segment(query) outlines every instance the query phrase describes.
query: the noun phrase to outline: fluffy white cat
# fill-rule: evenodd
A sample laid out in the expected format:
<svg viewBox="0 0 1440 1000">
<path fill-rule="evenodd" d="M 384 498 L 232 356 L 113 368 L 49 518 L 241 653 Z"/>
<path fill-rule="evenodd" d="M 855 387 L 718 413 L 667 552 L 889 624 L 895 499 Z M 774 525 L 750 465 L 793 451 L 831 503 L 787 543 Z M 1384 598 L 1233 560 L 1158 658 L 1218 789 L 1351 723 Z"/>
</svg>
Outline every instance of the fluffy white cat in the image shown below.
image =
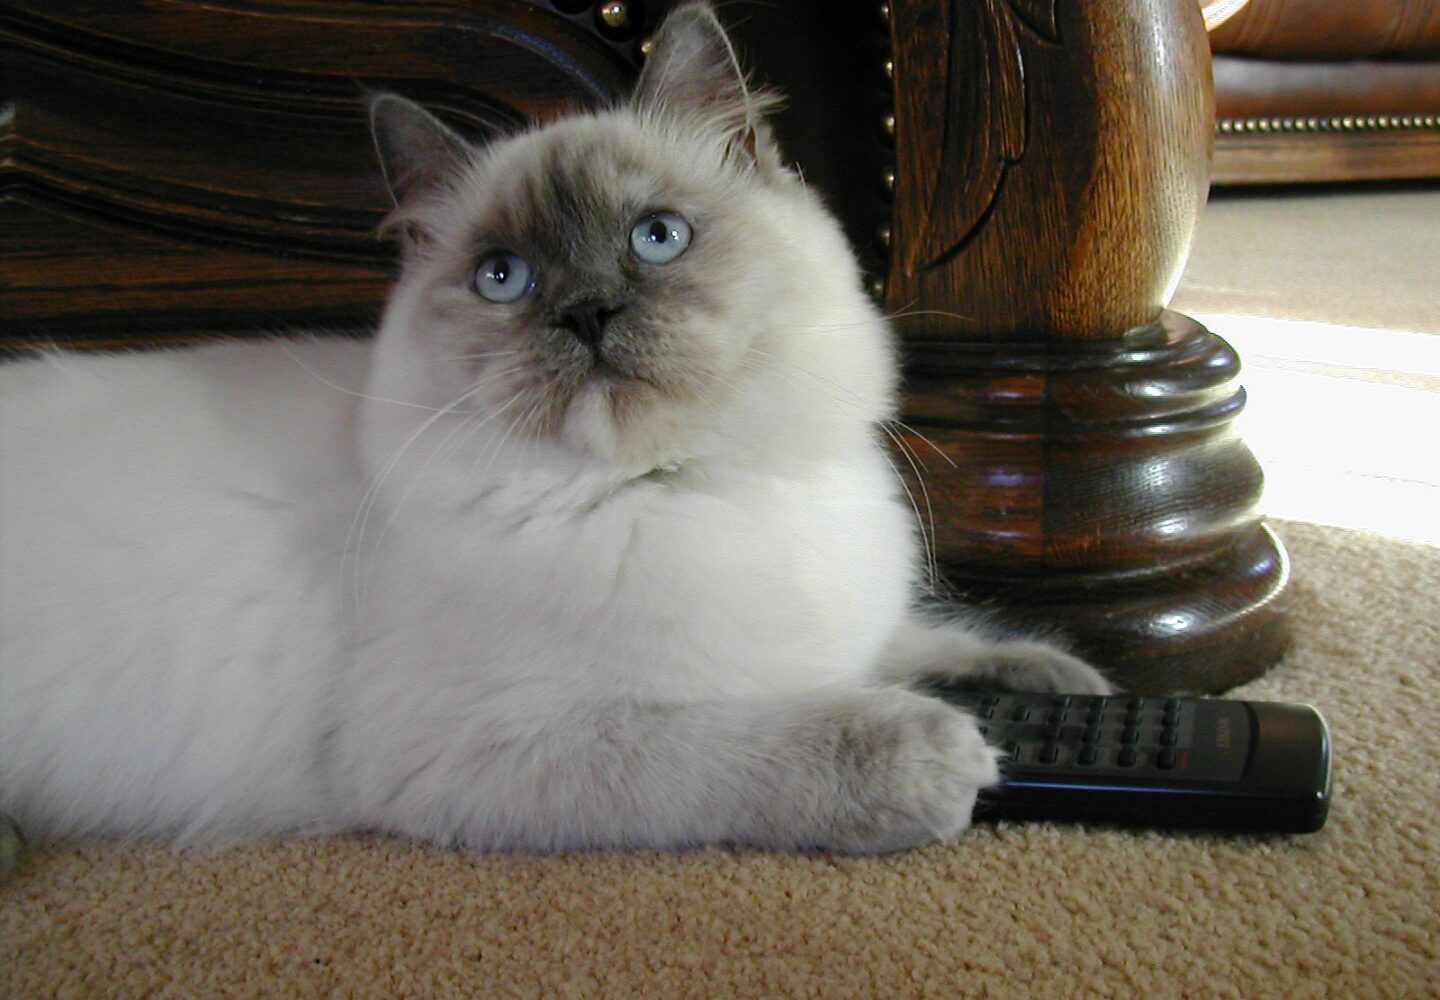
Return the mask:
<svg viewBox="0 0 1440 1000">
<path fill-rule="evenodd" d="M 1105 679 L 1080 661 L 1041 642 L 1003 642 L 916 613 L 920 567 L 916 530 L 877 428 L 896 409 L 896 351 L 834 219 L 776 152 L 761 119 L 770 99 L 749 92 L 711 9 L 692 3 L 666 20 L 631 102 L 474 148 L 414 104 L 390 94 L 372 100 L 373 120 L 405 263 L 376 341 L 274 340 L 120 356 L 53 355 L 0 367 L 0 808 L 34 836 L 160 836 L 215 844 L 278 834 L 373 829 L 483 849 L 726 843 L 881 852 L 950 837 L 967 826 L 978 792 L 997 780 L 997 763 L 968 714 L 905 686 L 931 675 L 1042 690 L 1107 691 Z"/>
</svg>

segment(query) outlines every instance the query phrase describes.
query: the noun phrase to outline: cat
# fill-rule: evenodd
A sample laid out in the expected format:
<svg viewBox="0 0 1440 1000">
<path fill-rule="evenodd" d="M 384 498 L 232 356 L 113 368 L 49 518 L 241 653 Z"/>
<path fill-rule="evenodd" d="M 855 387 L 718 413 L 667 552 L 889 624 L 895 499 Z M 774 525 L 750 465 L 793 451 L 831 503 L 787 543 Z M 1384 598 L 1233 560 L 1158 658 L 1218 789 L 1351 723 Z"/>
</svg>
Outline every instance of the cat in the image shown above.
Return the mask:
<svg viewBox="0 0 1440 1000">
<path fill-rule="evenodd" d="M 690 2 L 664 20 L 629 101 L 476 144 L 398 94 L 370 97 L 372 132 L 396 207 L 385 228 L 401 242 L 401 270 L 374 341 L 293 337 L 110 356 L 50 355 L 0 366 L 0 806 L 33 837 L 167 838 L 184 845 L 371 830 L 475 849 L 670 848 L 710 844 L 883 853 L 953 837 L 969 825 L 978 793 L 998 781 L 997 759 L 970 715 L 921 691 L 928 678 L 1026 689 L 1105 693 L 1111 686 L 1091 665 L 1044 641 L 998 641 L 973 626 L 924 614 L 921 542 L 879 429 L 897 407 L 897 350 L 834 217 L 782 158 L 764 119 L 775 98 L 750 87 L 710 6 Z"/>
</svg>

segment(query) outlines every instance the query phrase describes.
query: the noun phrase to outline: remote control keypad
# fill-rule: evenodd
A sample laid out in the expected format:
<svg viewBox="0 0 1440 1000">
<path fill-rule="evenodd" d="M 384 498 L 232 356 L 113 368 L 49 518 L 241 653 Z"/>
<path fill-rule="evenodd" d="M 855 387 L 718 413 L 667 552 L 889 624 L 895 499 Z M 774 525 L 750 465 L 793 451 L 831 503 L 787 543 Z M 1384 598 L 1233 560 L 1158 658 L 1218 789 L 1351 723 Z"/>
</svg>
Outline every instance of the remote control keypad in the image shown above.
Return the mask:
<svg viewBox="0 0 1440 1000">
<path fill-rule="evenodd" d="M 1250 740 L 1248 717 L 1243 708 L 1229 703 L 1158 697 L 1042 695 L 1027 693 L 945 690 L 944 698 L 973 712 L 986 740 L 1000 749 L 1006 774 L 1034 779 L 1049 771 L 1083 772 L 1139 778 L 1151 775 L 1197 780 L 1233 780 L 1243 773 Z"/>
</svg>

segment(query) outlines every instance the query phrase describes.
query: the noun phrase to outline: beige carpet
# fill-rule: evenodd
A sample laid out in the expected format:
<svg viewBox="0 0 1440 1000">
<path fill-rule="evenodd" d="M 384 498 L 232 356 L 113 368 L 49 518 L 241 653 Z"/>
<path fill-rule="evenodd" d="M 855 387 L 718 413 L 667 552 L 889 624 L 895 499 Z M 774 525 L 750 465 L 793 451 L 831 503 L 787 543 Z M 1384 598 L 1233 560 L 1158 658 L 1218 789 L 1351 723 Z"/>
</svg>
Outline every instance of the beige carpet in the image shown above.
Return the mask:
<svg viewBox="0 0 1440 1000">
<path fill-rule="evenodd" d="M 1044 825 L 976 828 L 956 843 L 879 859 L 781 856 L 718 850 L 673 855 L 476 856 L 366 839 L 287 844 L 204 857 L 150 848 L 83 847 L 43 852 L 4 891 L 0 920 L 0 997 L 542 996 L 747 997 L 984 996 L 1423 997 L 1440 990 L 1440 675 L 1440 549 L 1299 523 L 1279 526 L 1294 558 L 1295 645 L 1279 669 L 1237 693 L 1258 698 L 1307 701 L 1322 707 L 1334 731 L 1335 801 L 1327 828 L 1317 835 L 1264 838 L 1127 832 Z"/>
<path fill-rule="evenodd" d="M 1361 189 L 1217 194 L 1201 218 L 1194 250 L 1172 305 L 1198 318 L 1239 349 L 1250 403 L 1236 425 L 1267 474 L 1264 510 L 1281 518 L 1356 528 L 1440 545 L 1440 450 L 1429 437 L 1440 424 L 1440 184 Z"/>
<path fill-rule="evenodd" d="M 1188 313 L 1231 312 L 1358 326 L 1440 333 L 1440 184 L 1357 189 L 1290 189 L 1282 196 L 1263 189 L 1217 190 L 1202 216 L 1183 279 L 1172 305 Z"/>
</svg>

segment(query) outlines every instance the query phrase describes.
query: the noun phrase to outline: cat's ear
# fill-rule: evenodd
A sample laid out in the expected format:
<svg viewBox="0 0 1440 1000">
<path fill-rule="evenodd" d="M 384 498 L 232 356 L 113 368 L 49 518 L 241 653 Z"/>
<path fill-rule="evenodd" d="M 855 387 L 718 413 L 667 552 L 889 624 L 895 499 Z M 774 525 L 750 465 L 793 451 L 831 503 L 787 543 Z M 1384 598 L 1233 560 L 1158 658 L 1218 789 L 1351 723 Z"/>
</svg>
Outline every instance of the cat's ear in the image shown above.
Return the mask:
<svg viewBox="0 0 1440 1000">
<path fill-rule="evenodd" d="M 762 164 L 778 166 L 781 158 L 762 117 L 779 102 L 775 94 L 751 89 L 730 40 L 708 2 L 689 2 L 677 8 L 662 22 L 653 39 L 651 50 L 634 91 L 633 101 L 637 110 L 678 118 L 699 128 L 719 131 L 735 148 Z"/>
<path fill-rule="evenodd" d="M 459 171 L 470 155 L 470 148 L 464 139 L 419 105 L 394 93 L 379 93 L 368 99 L 372 134 L 387 186 L 396 205 L 404 205 L 419 195 L 436 188 Z"/>
</svg>

